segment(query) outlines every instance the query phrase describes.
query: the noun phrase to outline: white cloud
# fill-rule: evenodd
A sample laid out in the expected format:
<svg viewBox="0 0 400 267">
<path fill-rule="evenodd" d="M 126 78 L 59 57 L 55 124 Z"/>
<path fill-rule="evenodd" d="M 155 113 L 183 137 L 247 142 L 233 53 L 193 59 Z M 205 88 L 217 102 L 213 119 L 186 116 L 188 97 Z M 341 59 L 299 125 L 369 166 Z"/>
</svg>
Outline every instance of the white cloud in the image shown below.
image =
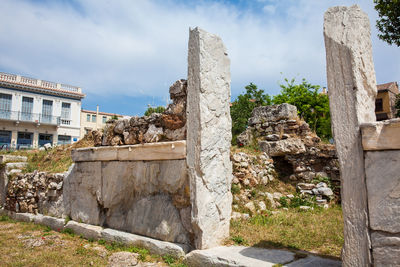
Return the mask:
<svg viewBox="0 0 400 267">
<path fill-rule="evenodd" d="M 185 4 L 168 1 L 79 0 L 75 6 L 51 1 L 41 4 L 25 1 L 3 0 L 0 15 L 0 46 L 2 50 L 0 57 L 0 70 L 26 74 L 39 78 L 70 83 L 82 86 L 85 91 L 102 95 L 114 94 L 162 96 L 167 95 L 169 85 L 177 79 L 186 77 L 187 67 L 187 44 L 189 27 L 199 26 L 208 31 L 220 35 L 226 45 L 231 59 L 232 83 L 233 95 L 238 94 L 247 83 L 253 82 L 273 93 L 277 93 L 277 82 L 286 77 L 290 78 L 295 76 L 304 77 L 314 83 L 324 85 L 326 81 L 325 62 L 325 51 L 322 33 L 323 13 L 330 6 L 341 4 L 350 5 L 352 1 L 290 0 L 259 3 L 261 8 L 267 6 L 268 15 L 253 9 L 241 9 L 233 5 L 207 1 Z M 383 82 L 400 79 L 400 49 L 388 46 L 376 39 L 376 32 L 373 28 L 374 52 L 378 81 Z M 376 16 L 373 10 L 372 3 L 360 2 L 364 9 L 371 15 Z"/>
</svg>

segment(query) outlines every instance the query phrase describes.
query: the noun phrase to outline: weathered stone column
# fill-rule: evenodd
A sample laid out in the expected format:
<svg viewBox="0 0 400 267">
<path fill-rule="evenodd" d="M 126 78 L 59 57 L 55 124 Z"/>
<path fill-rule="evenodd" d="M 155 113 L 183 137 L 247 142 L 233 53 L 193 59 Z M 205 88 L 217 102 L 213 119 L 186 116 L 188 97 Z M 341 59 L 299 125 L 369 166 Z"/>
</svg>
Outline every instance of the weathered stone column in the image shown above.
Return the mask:
<svg viewBox="0 0 400 267">
<path fill-rule="evenodd" d="M 376 92 L 376 81 L 372 55 L 372 47 L 370 37 L 370 28 L 368 16 L 356 5 L 349 7 L 332 7 L 325 13 L 324 22 L 324 32 L 326 51 L 328 84 L 333 133 L 340 163 L 342 204 L 344 221 L 344 236 L 345 242 L 342 256 L 343 266 L 367 266 L 371 264 L 367 198 L 363 153 L 359 124 L 376 121 L 374 111 Z"/>
<path fill-rule="evenodd" d="M 231 122 L 229 106 L 230 100 L 230 61 L 227 55 L 225 46 L 219 37 L 208 33 L 198 28 L 190 29 L 189 44 L 188 67 L 187 126 L 187 163 L 189 172 L 192 212 L 192 224 L 195 234 L 195 248 L 204 249 L 219 245 L 221 241 L 229 235 L 232 196 L 230 192 L 232 171 L 232 166 L 230 160 L 231 130 Z"/>
</svg>

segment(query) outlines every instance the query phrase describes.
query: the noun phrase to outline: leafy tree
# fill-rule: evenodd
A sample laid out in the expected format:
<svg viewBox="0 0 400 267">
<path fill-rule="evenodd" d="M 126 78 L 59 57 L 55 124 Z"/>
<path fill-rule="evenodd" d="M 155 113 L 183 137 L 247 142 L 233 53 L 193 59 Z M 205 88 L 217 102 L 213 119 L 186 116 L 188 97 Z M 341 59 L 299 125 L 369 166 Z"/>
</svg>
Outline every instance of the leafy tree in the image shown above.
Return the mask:
<svg viewBox="0 0 400 267">
<path fill-rule="evenodd" d="M 251 116 L 252 112 L 255 107 L 262 106 L 271 105 L 271 98 L 268 94 L 264 94 L 264 90 L 258 89 L 256 85 L 251 83 L 245 87 L 247 93 L 240 94 L 237 98 L 232 104 L 230 109 L 232 121 L 232 134 L 233 136 L 232 141 L 235 145 L 236 141 L 236 137 L 245 130 L 247 126 L 248 120 Z"/>
<path fill-rule="evenodd" d="M 273 97 L 273 103 L 276 104 L 288 103 L 297 107 L 299 116 L 305 120 L 309 124 L 311 129 L 321 138 L 328 139 L 332 137 L 331 132 L 331 124 L 329 108 L 329 100 L 327 94 L 319 94 L 318 90 L 320 87 L 316 85 L 311 85 L 304 78 L 300 84 L 294 85 L 295 79 L 289 80 L 285 78 L 286 85 L 280 85 L 281 89 L 281 93 Z"/>
<path fill-rule="evenodd" d="M 165 111 L 165 107 L 161 106 L 159 106 L 154 108 L 152 107 L 147 107 L 149 108 L 145 111 L 144 115 L 147 116 L 151 115 L 153 113 L 163 113 Z"/>
<path fill-rule="evenodd" d="M 374 0 L 375 8 L 378 12 L 379 18 L 376 23 L 376 26 L 381 33 L 377 35 L 382 40 L 390 44 L 390 45 L 394 44 L 400 47 L 400 0 Z"/>
</svg>

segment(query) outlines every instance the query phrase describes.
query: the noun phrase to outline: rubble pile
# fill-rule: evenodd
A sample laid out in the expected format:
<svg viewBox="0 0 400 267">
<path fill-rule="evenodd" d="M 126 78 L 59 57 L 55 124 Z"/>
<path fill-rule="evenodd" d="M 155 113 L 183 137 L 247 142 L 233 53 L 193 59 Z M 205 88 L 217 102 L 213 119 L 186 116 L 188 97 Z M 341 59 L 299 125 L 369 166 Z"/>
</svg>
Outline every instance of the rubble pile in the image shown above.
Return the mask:
<svg viewBox="0 0 400 267">
<path fill-rule="evenodd" d="M 284 180 L 308 183 L 317 178 L 329 178 L 335 189 L 335 194 L 339 199 L 340 195 L 340 182 L 339 165 L 334 144 L 323 144 L 320 138 L 314 133 L 310 129 L 309 125 L 298 117 L 296 106 L 286 104 L 258 107 L 253 110 L 252 116 L 249 120 L 249 125 L 245 132 L 238 136 L 237 141 L 239 145 L 244 145 L 257 144 L 261 150 L 274 160 L 276 170 Z"/>
<path fill-rule="evenodd" d="M 132 117 L 129 121 L 128 119 L 115 121 L 110 121 L 106 126 L 103 133 L 99 131 L 93 131 L 92 135 L 95 142 L 95 146 L 106 146 L 129 145 L 144 143 L 150 143 L 164 141 L 169 141 L 186 140 L 186 110 L 187 88 L 187 81 L 182 79 L 175 82 L 169 89 L 170 95 L 172 102 L 163 113 L 154 113 L 149 116 L 137 117 Z"/>
</svg>

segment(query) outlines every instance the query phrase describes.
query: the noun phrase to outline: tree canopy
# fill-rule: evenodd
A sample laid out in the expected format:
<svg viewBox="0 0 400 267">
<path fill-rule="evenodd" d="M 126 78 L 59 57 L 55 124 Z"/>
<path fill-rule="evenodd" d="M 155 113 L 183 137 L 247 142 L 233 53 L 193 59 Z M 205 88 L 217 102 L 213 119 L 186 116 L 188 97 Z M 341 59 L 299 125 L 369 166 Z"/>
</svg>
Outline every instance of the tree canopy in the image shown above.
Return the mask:
<svg viewBox="0 0 400 267">
<path fill-rule="evenodd" d="M 231 107 L 232 127 L 233 143 L 235 144 L 237 136 L 245 130 L 247 126 L 248 120 L 251 116 L 252 112 L 255 107 L 276 104 L 288 103 L 297 107 L 299 116 L 305 120 L 309 124 L 311 129 L 320 137 L 325 139 L 329 139 L 332 137 L 331 130 L 331 122 L 329 108 L 329 100 L 327 94 L 321 94 L 318 92 L 320 87 L 316 85 L 311 85 L 304 78 L 300 84 L 295 84 L 295 79 L 289 80 L 285 79 L 286 84 L 280 84 L 281 90 L 279 94 L 272 97 L 265 93 L 263 89 L 258 89 L 256 85 L 251 83 L 245 87 L 246 91 L 244 94 L 240 94 L 232 104 Z"/>
<path fill-rule="evenodd" d="M 278 104 L 287 103 L 296 106 L 298 111 L 298 115 L 307 122 L 312 130 L 320 137 L 325 139 L 329 139 L 332 137 L 331 130 L 331 123 L 329 107 L 329 100 L 327 94 L 320 94 L 319 91 L 320 86 L 316 85 L 311 85 L 304 78 L 300 84 L 295 84 L 295 79 L 289 80 L 285 78 L 286 85 L 280 85 L 281 89 L 281 93 L 273 97 L 273 104 Z"/>
<path fill-rule="evenodd" d="M 269 95 L 264 93 L 264 90 L 258 89 L 256 85 L 251 83 L 245 87 L 246 91 L 244 94 L 240 94 L 234 102 L 232 103 L 231 108 L 232 127 L 233 143 L 237 142 L 236 141 L 236 137 L 246 129 L 248 120 L 251 116 L 252 111 L 255 107 L 262 106 L 270 105 L 272 103 Z"/>
<path fill-rule="evenodd" d="M 394 44 L 400 47 L 400 0 L 374 0 L 375 8 L 378 12 L 379 18 L 376 22 L 376 26 L 381 33 L 377 36 L 382 40 L 390 44 L 390 45 Z"/>
</svg>

